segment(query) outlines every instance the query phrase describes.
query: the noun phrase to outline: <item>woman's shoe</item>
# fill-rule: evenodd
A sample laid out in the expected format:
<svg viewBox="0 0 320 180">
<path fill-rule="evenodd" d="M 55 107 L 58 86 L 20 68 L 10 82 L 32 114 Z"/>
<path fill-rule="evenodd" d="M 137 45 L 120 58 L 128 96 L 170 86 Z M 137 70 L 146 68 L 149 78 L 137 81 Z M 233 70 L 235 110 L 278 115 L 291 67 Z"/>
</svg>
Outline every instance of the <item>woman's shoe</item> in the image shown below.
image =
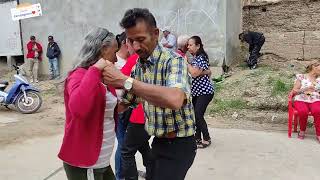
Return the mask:
<svg viewBox="0 0 320 180">
<path fill-rule="evenodd" d="M 201 144 L 202 142 L 202 140 L 200 139 L 196 139 L 196 144 L 197 146 Z"/>
<path fill-rule="evenodd" d="M 204 140 L 200 143 L 202 144 L 197 145 L 197 148 L 202 149 L 209 147 L 211 144 L 211 140 L 207 140 L 207 141 Z"/>
</svg>

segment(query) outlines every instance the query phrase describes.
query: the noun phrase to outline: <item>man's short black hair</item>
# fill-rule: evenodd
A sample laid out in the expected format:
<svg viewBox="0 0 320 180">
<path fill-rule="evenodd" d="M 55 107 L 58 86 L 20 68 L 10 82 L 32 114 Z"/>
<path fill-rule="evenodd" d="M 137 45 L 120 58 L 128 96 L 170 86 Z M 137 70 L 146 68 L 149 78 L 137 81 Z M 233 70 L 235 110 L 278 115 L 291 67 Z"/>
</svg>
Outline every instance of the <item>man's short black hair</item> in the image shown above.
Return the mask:
<svg viewBox="0 0 320 180">
<path fill-rule="evenodd" d="M 49 40 L 53 40 L 54 39 L 52 35 L 49 35 L 48 38 Z"/>
<path fill-rule="evenodd" d="M 36 39 L 34 35 L 32 35 L 31 37 L 30 35 L 30 40 L 35 40 Z"/>
<path fill-rule="evenodd" d="M 157 26 L 155 18 L 151 12 L 148 9 L 144 8 L 134 8 L 126 11 L 125 14 L 120 23 L 120 26 L 125 29 L 130 28 L 136 26 L 136 23 L 140 21 L 142 21 L 146 22 L 149 26 L 154 27 L 156 28 Z"/>
</svg>

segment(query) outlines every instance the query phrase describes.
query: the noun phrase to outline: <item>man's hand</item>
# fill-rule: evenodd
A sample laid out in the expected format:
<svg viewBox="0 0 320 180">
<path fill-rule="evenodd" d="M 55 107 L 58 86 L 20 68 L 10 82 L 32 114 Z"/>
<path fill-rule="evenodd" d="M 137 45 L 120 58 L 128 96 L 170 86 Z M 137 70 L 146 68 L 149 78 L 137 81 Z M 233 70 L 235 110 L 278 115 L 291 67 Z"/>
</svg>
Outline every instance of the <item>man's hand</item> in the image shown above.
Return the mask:
<svg viewBox="0 0 320 180">
<path fill-rule="evenodd" d="M 107 60 L 106 60 L 102 58 L 100 58 L 93 66 L 97 68 L 102 71 L 108 64 L 107 65 Z"/>
<path fill-rule="evenodd" d="M 112 86 L 116 88 L 123 88 L 124 84 L 124 83 L 128 78 L 128 77 L 121 73 L 112 63 L 107 61 L 107 66 L 104 67 L 103 72 L 103 77 L 104 83 L 105 83 Z"/>
</svg>

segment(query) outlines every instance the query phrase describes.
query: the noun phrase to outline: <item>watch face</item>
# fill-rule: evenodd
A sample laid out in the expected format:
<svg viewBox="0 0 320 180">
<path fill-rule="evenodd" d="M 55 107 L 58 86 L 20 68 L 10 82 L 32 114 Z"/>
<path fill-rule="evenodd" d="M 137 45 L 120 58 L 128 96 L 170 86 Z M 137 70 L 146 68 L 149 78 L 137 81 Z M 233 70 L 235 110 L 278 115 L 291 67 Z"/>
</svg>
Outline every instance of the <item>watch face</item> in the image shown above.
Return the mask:
<svg viewBox="0 0 320 180">
<path fill-rule="evenodd" d="M 127 81 L 126 81 L 124 85 L 124 87 L 126 90 L 130 90 L 132 87 L 132 83 L 131 83 Z"/>
</svg>

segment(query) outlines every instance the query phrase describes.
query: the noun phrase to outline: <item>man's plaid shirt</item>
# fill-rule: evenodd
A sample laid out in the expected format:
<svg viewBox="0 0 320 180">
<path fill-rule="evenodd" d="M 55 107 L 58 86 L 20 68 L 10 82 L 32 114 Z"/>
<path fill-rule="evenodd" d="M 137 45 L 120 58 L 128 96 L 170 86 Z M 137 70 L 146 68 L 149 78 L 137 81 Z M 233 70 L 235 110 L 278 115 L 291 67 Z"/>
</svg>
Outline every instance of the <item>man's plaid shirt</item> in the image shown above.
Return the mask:
<svg viewBox="0 0 320 180">
<path fill-rule="evenodd" d="M 146 117 L 146 124 L 145 128 L 150 136 L 162 137 L 171 132 L 175 132 L 178 137 L 186 137 L 194 135 L 195 131 L 195 122 L 193 106 L 191 100 L 191 92 L 190 88 L 191 84 L 191 78 L 188 73 L 187 65 L 183 58 L 174 52 L 168 50 L 158 44 L 152 54 L 147 60 L 147 62 L 143 62 L 139 60 L 131 76 L 137 80 L 150 84 L 174 88 L 178 88 L 184 91 L 186 95 L 186 102 L 180 110 L 173 110 L 171 109 L 158 107 L 143 100 L 144 109 Z M 124 97 L 124 103 L 137 103 L 138 99 L 132 93 L 127 93 Z"/>
</svg>

